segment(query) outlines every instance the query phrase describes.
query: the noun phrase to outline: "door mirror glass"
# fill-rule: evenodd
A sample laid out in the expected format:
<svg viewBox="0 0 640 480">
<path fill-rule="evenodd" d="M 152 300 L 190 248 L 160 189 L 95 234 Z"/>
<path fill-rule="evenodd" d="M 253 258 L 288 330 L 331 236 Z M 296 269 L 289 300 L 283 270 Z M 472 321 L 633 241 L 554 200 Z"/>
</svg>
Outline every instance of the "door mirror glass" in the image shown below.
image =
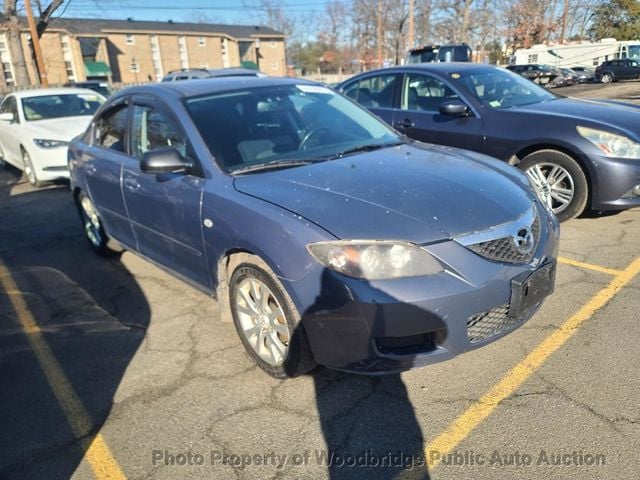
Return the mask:
<svg viewBox="0 0 640 480">
<path fill-rule="evenodd" d="M 1 113 L 0 114 L 0 121 L 5 121 L 10 122 L 14 121 L 15 117 L 13 113 L 9 112 L 3 112 Z"/>
<path fill-rule="evenodd" d="M 184 158 L 176 148 L 170 147 L 147 151 L 143 154 L 140 165 L 141 172 L 151 174 L 174 173 L 184 173 L 191 166 Z"/>
<path fill-rule="evenodd" d="M 457 116 L 468 116 L 469 112 L 468 108 L 465 104 L 458 100 L 452 100 L 440 104 L 439 108 L 439 112 L 444 115 Z"/>
</svg>

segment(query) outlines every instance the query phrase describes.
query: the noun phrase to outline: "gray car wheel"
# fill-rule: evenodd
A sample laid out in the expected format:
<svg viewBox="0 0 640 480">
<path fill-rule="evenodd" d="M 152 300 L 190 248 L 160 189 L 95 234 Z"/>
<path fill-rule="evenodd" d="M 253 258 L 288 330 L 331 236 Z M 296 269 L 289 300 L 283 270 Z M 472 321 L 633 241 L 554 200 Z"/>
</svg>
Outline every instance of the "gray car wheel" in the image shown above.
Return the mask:
<svg viewBox="0 0 640 480">
<path fill-rule="evenodd" d="M 601 75 L 601 83 L 603 83 L 607 84 L 612 82 L 613 80 L 613 76 L 611 73 L 607 72 Z"/>
<path fill-rule="evenodd" d="M 110 256 L 120 252 L 123 250 L 112 241 L 106 233 L 98 213 L 89 197 L 81 192 L 76 197 L 76 203 L 85 235 L 90 245 L 94 252 L 101 256 Z"/>
<path fill-rule="evenodd" d="M 562 152 L 554 150 L 540 150 L 527 156 L 518 166 L 522 170 L 527 174 L 539 197 L 554 213 L 561 222 L 578 216 L 585 210 L 588 198 L 588 184 L 584 172 L 574 159 Z"/>
<path fill-rule="evenodd" d="M 24 173 L 29 183 L 35 187 L 39 187 L 44 184 L 38 180 L 37 175 L 33 166 L 32 161 L 28 153 L 24 150 L 22 150 L 22 154 L 24 169 Z"/>
<path fill-rule="evenodd" d="M 306 335 L 300 321 L 300 316 L 294 304 L 276 277 L 256 264 L 244 263 L 236 268 L 231 278 L 229 291 L 231 311 L 237 332 L 247 352 L 263 371 L 277 378 L 293 377 L 307 372 L 316 366 Z"/>
</svg>

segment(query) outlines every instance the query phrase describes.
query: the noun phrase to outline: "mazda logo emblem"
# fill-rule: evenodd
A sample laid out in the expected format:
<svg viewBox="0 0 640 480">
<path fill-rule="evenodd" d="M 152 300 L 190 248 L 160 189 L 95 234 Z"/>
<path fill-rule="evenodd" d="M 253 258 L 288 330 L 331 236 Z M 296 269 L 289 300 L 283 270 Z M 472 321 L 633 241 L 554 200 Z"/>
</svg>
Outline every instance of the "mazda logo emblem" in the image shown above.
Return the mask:
<svg viewBox="0 0 640 480">
<path fill-rule="evenodd" d="M 529 254 L 533 250 L 535 241 L 533 234 L 530 228 L 521 228 L 517 233 L 512 236 L 512 241 L 516 250 L 522 254 Z"/>
</svg>

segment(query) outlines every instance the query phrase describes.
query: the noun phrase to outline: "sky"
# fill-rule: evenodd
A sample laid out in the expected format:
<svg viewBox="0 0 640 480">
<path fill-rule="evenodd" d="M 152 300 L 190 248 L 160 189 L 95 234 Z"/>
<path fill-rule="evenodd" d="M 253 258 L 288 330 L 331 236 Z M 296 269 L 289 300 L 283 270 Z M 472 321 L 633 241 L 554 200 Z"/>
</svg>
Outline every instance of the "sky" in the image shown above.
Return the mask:
<svg viewBox="0 0 640 480">
<path fill-rule="evenodd" d="M 260 14 L 251 8 L 246 8 L 247 4 L 257 3 L 257 0 L 67 0 L 61 9 L 56 12 L 55 16 L 72 17 L 123 19 L 131 17 L 135 20 L 151 20 L 166 21 L 170 19 L 176 21 L 207 21 L 213 23 L 226 23 L 249 24 L 255 23 Z M 322 12 L 328 0 L 283 0 L 285 11 L 295 16 L 312 14 Z"/>
</svg>

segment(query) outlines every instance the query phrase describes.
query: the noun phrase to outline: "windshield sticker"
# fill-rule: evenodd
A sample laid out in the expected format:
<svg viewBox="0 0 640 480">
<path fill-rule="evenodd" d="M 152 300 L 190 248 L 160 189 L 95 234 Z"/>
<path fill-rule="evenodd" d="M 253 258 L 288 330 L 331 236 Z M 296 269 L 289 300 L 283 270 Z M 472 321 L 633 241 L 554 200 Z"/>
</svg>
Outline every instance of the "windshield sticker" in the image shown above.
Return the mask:
<svg viewBox="0 0 640 480">
<path fill-rule="evenodd" d="M 455 79 L 459 79 L 460 78 L 460 74 L 458 73 L 452 73 L 451 76 L 451 78 Z"/>
<path fill-rule="evenodd" d="M 332 92 L 329 88 L 317 85 L 296 85 L 297 88 L 303 92 L 308 93 L 333 94 L 332 93 Z"/>
<path fill-rule="evenodd" d="M 497 100 L 493 100 L 489 102 L 489 104 L 490 106 L 496 108 L 494 107 L 499 107 L 501 106 L 501 102 Z"/>
</svg>

